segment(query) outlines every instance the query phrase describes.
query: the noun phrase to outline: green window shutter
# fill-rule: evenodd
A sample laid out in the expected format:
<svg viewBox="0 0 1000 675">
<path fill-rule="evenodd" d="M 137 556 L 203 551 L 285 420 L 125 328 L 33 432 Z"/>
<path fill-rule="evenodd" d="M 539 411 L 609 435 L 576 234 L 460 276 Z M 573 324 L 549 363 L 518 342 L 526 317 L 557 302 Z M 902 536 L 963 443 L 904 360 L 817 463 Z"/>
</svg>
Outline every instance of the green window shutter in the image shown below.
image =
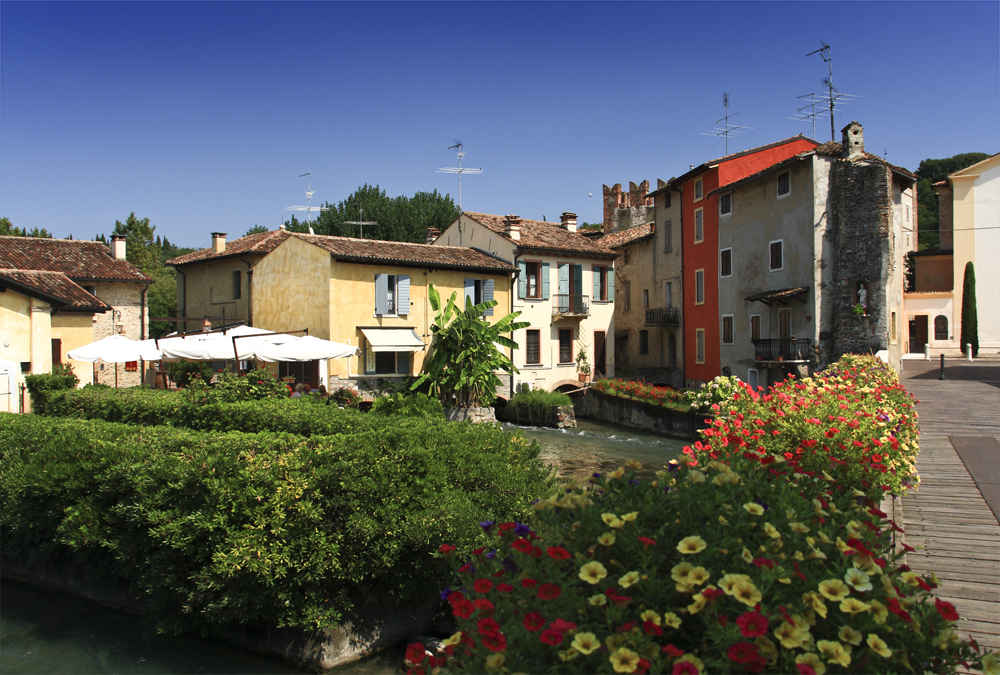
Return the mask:
<svg viewBox="0 0 1000 675">
<path fill-rule="evenodd" d="M 542 298 L 546 300 L 550 298 L 550 281 L 549 277 L 550 275 L 549 271 L 550 265 L 548 262 L 543 262 L 541 266 Z"/>
<path fill-rule="evenodd" d="M 583 285 L 582 280 L 583 266 L 579 264 L 572 265 L 573 279 L 573 289 L 574 295 L 583 295 Z"/>
<path fill-rule="evenodd" d="M 519 271 L 518 278 L 518 298 L 521 299 L 525 298 L 527 289 L 526 280 L 527 273 L 526 268 L 526 262 L 522 260 L 518 260 L 518 267 Z"/>
<path fill-rule="evenodd" d="M 397 360 L 397 368 L 396 370 L 397 374 L 406 375 L 410 374 L 410 352 L 399 352 L 396 354 Z"/>
<path fill-rule="evenodd" d="M 489 302 L 494 300 L 494 279 L 488 279 L 483 281 L 483 302 Z M 485 316 L 494 316 L 494 308 L 490 308 L 485 311 Z"/>
<path fill-rule="evenodd" d="M 614 270 L 609 266 L 607 273 L 608 301 L 613 303 L 615 290 L 614 289 Z"/>
</svg>

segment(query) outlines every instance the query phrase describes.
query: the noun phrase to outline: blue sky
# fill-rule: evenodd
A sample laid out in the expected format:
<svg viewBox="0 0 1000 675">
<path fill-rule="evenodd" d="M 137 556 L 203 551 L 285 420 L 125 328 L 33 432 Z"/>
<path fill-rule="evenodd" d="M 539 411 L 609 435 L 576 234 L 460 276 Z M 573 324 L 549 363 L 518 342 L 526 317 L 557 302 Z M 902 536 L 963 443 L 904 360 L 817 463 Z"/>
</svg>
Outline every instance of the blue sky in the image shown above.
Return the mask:
<svg viewBox="0 0 1000 675">
<path fill-rule="evenodd" d="M 817 92 L 828 68 L 819 55 L 805 56 L 824 40 L 832 45 L 835 87 L 860 97 L 837 115 L 837 131 L 853 118 L 864 124 L 867 149 L 914 171 L 922 159 L 1000 150 L 1000 2 L 908 2 L 380 3 L 16 2 L 0 1 L 0 213 L 19 227 L 45 227 L 59 237 L 91 238 L 134 211 L 176 244 L 205 247 L 211 231 L 225 231 L 234 239 L 256 223 L 275 228 L 289 205 L 305 203 L 306 171 L 312 172 L 313 201 L 339 202 L 363 183 L 378 184 L 392 196 L 436 189 L 457 196 L 457 178 L 434 171 L 456 163 L 452 139 L 465 142 L 465 165 L 485 170 L 462 181 L 464 209 L 557 221 L 561 211 L 575 211 L 584 222 L 602 219 L 601 185 L 672 177 L 724 153 L 722 139 L 704 135 L 723 114 L 722 91 L 728 91 L 736 123 L 754 128 L 730 140 L 730 153 L 813 130 L 809 124 L 791 120 L 802 94 Z M 829 140 L 829 118 L 817 122 L 817 140 Z"/>
</svg>

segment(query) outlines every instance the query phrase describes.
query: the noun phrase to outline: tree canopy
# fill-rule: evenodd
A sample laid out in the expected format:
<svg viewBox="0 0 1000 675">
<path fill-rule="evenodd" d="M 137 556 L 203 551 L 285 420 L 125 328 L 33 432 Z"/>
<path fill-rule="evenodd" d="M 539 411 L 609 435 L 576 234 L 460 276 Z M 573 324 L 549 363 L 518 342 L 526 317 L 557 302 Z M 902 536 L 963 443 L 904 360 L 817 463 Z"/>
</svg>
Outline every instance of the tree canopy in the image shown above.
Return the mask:
<svg viewBox="0 0 1000 675">
<path fill-rule="evenodd" d="M 916 172 L 918 179 L 917 189 L 919 234 L 919 249 L 935 248 L 940 242 L 939 227 L 939 211 L 938 196 L 933 184 L 947 178 L 950 174 L 990 157 L 987 153 L 973 152 L 958 154 L 952 157 L 941 159 L 926 159 L 921 162 Z"/>
<path fill-rule="evenodd" d="M 315 233 L 328 235 L 420 243 L 425 242 L 428 228 L 444 229 L 458 218 L 459 211 L 448 193 L 443 195 L 437 192 L 418 192 L 412 197 L 401 196 L 390 198 L 382 188 L 365 184 L 344 200 L 334 206 L 328 202 L 324 205 L 330 209 L 322 213 L 312 224 Z M 307 231 L 309 224 L 296 220 L 294 215 L 285 228 L 295 231 Z M 351 224 L 362 221 L 376 223 L 371 225 Z"/>
<path fill-rule="evenodd" d="M 0 217 L 0 235 L 29 237 L 46 238 L 53 238 L 53 235 L 44 228 L 33 228 L 30 232 L 25 228 L 17 229 L 12 223 L 8 217 Z M 72 240 L 72 234 L 68 237 Z"/>
</svg>

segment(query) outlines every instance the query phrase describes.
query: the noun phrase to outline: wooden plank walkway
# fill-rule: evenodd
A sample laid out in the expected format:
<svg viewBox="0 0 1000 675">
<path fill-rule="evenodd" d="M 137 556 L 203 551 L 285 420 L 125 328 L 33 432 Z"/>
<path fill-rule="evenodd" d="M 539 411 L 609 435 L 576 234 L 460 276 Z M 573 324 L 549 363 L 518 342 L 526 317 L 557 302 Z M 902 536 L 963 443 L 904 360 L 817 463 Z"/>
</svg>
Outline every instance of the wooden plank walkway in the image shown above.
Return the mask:
<svg viewBox="0 0 1000 675">
<path fill-rule="evenodd" d="M 919 489 L 904 496 L 902 503 L 905 542 L 918 550 L 907 555 L 907 564 L 917 572 L 934 571 L 942 583 L 935 595 L 954 604 L 961 618 L 957 627 L 962 636 L 970 635 L 982 645 L 1000 651 L 1000 525 L 949 440 L 949 436 L 991 436 L 1000 440 L 1000 366 L 965 366 L 953 361 L 946 362 L 946 381 L 937 380 L 937 364 L 904 361 L 903 384 L 917 398 L 921 436 L 917 467 L 922 481 Z"/>
</svg>

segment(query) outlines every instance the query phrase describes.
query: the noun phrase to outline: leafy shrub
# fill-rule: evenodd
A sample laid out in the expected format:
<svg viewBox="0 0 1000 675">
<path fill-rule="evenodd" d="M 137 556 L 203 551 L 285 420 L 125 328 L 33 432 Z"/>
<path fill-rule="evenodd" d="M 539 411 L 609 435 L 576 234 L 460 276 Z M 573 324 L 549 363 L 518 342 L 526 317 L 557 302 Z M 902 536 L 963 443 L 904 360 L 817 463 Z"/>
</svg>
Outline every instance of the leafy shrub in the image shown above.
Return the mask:
<svg viewBox="0 0 1000 675">
<path fill-rule="evenodd" d="M 524 517 L 529 501 L 548 490 L 547 472 L 537 457 L 538 447 L 487 425 L 457 425 L 425 419 L 352 434 L 306 438 L 289 434 L 198 433 L 185 430 L 1 414 L 0 419 L 0 529 L 6 557 L 29 564 L 65 560 L 111 586 L 140 594 L 148 601 L 149 616 L 160 629 L 221 634 L 238 623 L 309 629 L 327 626 L 355 603 L 387 592 L 405 600 L 424 597 L 426 590 L 447 584 L 447 568 L 430 556 L 441 537 L 455 538 L 470 548 L 485 540 L 477 521 Z M 272 401 L 229 405 L 256 407 Z"/>
<path fill-rule="evenodd" d="M 25 383 L 30 395 L 33 412 L 37 414 L 46 414 L 49 403 L 53 396 L 61 392 L 74 389 L 79 385 L 79 379 L 74 373 L 70 363 L 56 364 L 51 373 L 34 374 L 25 376 Z"/>
<path fill-rule="evenodd" d="M 517 424 L 532 425 L 544 425 L 548 417 L 552 406 L 573 406 L 572 398 L 561 392 L 549 392 L 542 389 L 522 389 L 511 398 L 506 407 L 508 419 L 512 416 Z"/>
<path fill-rule="evenodd" d="M 370 414 L 387 416 L 396 415 L 411 417 L 420 417 L 443 418 L 443 406 L 440 401 L 425 394 L 407 395 L 399 393 L 388 396 L 377 397 L 373 404 Z"/>
<path fill-rule="evenodd" d="M 719 376 L 704 384 L 698 390 L 690 390 L 685 393 L 685 399 L 693 410 L 705 413 L 715 412 L 726 413 L 729 409 L 735 392 L 742 391 L 743 383 L 735 376 Z"/>
<path fill-rule="evenodd" d="M 341 387 L 330 392 L 329 397 L 332 403 L 340 407 L 357 409 L 362 401 L 362 398 L 357 390 L 349 387 Z"/>
<path fill-rule="evenodd" d="M 212 390 L 214 400 L 221 402 L 231 402 L 277 398 L 287 398 L 289 394 L 288 389 L 284 382 L 276 377 L 266 368 L 252 370 L 239 376 L 227 371 L 219 374 L 217 382 Z"/>
<path fill-rule="evenodd" d="M 612 396 L 616 396 L 677 409 L 687 411 L 688 407 L 684 402 L 684 393 L 669 387 L 654 386 L 642 381 L 615 379 L 603 379 L 594 383 L 591 388 L 601 393 Z"/>
<path fill-rule="evenodd" d="M 171 380 L 181 387 L 187 387 L 195 376 L 200 377 L 205 383 L 210 382 L 212 378 L 216 375 L 216 371 L 207 363 L 202 361 L 178 361 L 180 362 L 167 363 L 166 368 Z"/>
</svg>

